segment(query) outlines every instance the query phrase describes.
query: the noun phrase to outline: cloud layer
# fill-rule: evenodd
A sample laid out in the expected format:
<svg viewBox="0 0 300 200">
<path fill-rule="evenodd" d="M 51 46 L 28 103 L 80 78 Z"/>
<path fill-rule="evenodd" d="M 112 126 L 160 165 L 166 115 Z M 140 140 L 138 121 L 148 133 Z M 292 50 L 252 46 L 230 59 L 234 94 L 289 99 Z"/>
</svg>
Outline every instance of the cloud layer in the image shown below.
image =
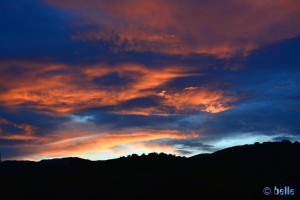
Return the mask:
<svg viewBox="0 0 300 200">
<path fill-rule="evenodd" d="M 0 151 L 5 159 L 38 159 L 69 156 L 79 156 L 95 160 L 113 158 L 132 153 L 144 153 L 159 151 L 190 156 L 198 153 L 209 152 L 233 145 L 282 139 L 299 140 L 300 108 L 299 54 L 300 44 L 300 4 L 294 0 L 252 1 L 230 0 L 195 1 L 163 0 L 140 1 L 135 0 L 117 1 L 106 0 L 96 1 L 66 0 L 28 1 L 13 0 L 0 2 L 0 20 L 1 26 L 0 45 Z"/>
<path fill-rule="evenodd" d="M 62 1 L 48 0 L 49 4 L 63 9 L 82 18 L 82 23 L 93 28 L 73 35 L 73 39 L 95 42 L 108 42 L 114 51 L 160 52 L 170 54 L 179 54 L 206 53 L 221 56 L 227 56 L 239 52 L 247 53 L 252 50 L 262 45 L 293 37 L 299 35 L 299 18 L 300 4 L 293 0 L 252 1 L 231 0 L 223 1 L 216 0 L 212 1 L 196 1 L 192 0 L 188 1 L 155 0 L 143 2 L 137 0 L 115 1 L 90 1 L 86 2 L 81 0 L 71 1 L 66 0 Z"/>
</svg>

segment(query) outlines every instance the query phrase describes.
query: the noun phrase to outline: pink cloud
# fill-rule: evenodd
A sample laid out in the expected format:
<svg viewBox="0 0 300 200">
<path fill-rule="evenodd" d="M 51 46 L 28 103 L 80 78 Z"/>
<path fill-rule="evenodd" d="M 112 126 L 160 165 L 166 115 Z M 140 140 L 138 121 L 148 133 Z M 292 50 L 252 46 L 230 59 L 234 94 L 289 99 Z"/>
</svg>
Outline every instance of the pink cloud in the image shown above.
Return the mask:
<svg viewBox="0 0 300 200">
<path fill-rule="evenodd" d="M 121 1 L 93 0 L 89 1 L 77 0 L 72 1 L 68 0 L 48 0 L 49 4 L 58 7 L 83 18 L 79 23 L 88 24 L 98 27 L 92 30 L 87 30 L 74 35 L 74 39 L 93 42 L 102 41 L 113 43 L 112 49 L 115 51 L 157 52 L 171 54 L 180 54 L 203 53 L 213 54 L 222 57 L 231 55 L 237 52 L 242 52 L 246 53 L 260 46 L 289 38 L 294 37 L 300 34 L 300 6 L 297 0 L 268 0 L 264 1 L 252 0 L 236 0 L 218 1 L 220 0 L 207 1 L 153 0 L 149 1 L 129 0 Z"/>
<path fill-rule="evenodd" d="M 142 65 L 130 64 L 124 64 L 113 66 L 102 64 L 98 64 L 81 68 L 80 67 L 56 64 L 21 62 L 11 62 L 2 62 L 4 73 L 5 69 L 15 65 L 20 67 L 24 72 L 16 77 L 8 73 L 0 82 L 5 89 L 0 92 L 0 102 L 7 107 L 11 109 L 28 108 L 50 113 L 61 114 L 66 114 L 84 109 L 102 106 L 116 106 L 124 102 L 138 98 L 153 96 L 160 99 L 162 106 L 173 106 L 180 111 L 198 106 L 205 106 L 207 112 L 217 112 L 213 105 L 219 104 L 218 111 L 223 111 L 230 108 L 225 108 L 221 103 L 233 102 L 234 99 L 224 101 L 225 97 L 222 91 L 216 91 L 207 89 L 203 90 L 188 88 L 182 91 L 174 92 L 174 94 L 166 94 L 159 93 L 167 84 L 177 78 L 201 75 L 196 73 L 191 73 L 192 68 L 187 66 L 167 66 L 163 68 L 148 68 Z M 169 110 L 151 106 L 146 108 L 118 109 L 112 112 L 123 114 L 154 115 L 170 115 Z M 110 74 L 115 72 L 121 77 L 132 80 L 130 83 L 116 86 L 104 86 L 94 83 L 93 80 Z M 64 73 L 56 72 L 63 69 Z M 171 95 L 173 98 L 167 98 Z M 209 106 L 211 109 L 207 110 Z M 178 112 L 171 112 L 175 114 Z"/>
</svg>

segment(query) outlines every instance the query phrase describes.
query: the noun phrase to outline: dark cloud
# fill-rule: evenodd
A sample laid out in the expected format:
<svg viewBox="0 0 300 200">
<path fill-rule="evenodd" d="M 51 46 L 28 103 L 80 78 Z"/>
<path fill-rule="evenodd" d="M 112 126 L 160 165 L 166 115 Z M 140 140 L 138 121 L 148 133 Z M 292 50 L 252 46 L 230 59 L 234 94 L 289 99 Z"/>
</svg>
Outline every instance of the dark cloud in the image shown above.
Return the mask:
<svg viewBox="0 0 300 200">
<path fill-rule="evenodd" d="M 295 137 L 287 136 L 281 136 L 273 138 L 274 141 L 281 141 L 285 140 L 294 141 L 295 139 Z"/>
<path fill-rule="evenodd" d="M 105 112 L 89 112 L 88 115 L 90 115 L 94 116 L 93 122 L 97 124 L 108 124 L 112 125 L 112 128 L 118 130 L 122 130 L 122 128 L 150 128 L 155 130 L 156 129 L 160 130 L 161 129 L 168 129 L 173 126 L 175 126 L 172 124 L 181 118 L 178 116 L 154 116 L 132 115 L 127 115 L 113 114 Z"/>
<path fill-rule="evenodd" d="M 217 139 L 229 137 L 245 133 L 250 133 L 256 135 L 272 135 L 285 134 L 298 135 L 300 131 L 298 124 L 300 123 L 299 118 L 300 117 L 299 110 L 300 107 L 296 108 L 292 107 L 289 110 L 287 105 L 283 106 L 270 106 L 273 104 L 271 102 L 265 103 L 253 102 L 246 105 L 240 105 L 238 108 L 221 113 L 205 118 L 205 120 L 200 122 L 197 127 L 195 124 L 197 124 L 196 118 L 192 119 L 189 123 L 193 123 L 193 128 L 198 130 L 208 136 Z"/>
<path fill-rule="evenodd" d="M 120 87 L 125 86 L 133 82 L 135 80 L 133 80 L 128 77 L 123 77 L 121 76 L 117 73 L 113 72 L 113 73 L 108 74 L 101 77 L 94 78 L 92 81 L 97 85 L 101 86 L 102 87 L 118 86 Z"/>
<path fill-rule="evenodd" d="M 200 138 L 190 138 L 186 139 L 163 139 L 148 141 L 143 144 L 150 147 L 153 146 L 169 146 L 175 149 L 176 152 L 182 155 L 190 155 L 195 153 L 196 152 L 202 152 L 200 153 L 209 152 L 213 152 L 217 150 L 217 148 L 212 145 L 207 144 L 203 143 L 202 139 Z"/>
<path fill-rule="evenodd" d="M 38 128 L 39 130 L 37 134 L 41 136 L 46 135 L 50 132 L 57 128 L 58 125 L 63 123 L 67 121 L 68 119 L 67 117 L 63 116 L 61 116 L 49 115 L 37 112 L 25 110 L 12 111 L 8 109 L 1 107 L 0 108 L 0 118 L 2 118 L 11 122 L 18 124 L 29 124 L 33 126 Z M 13 128 L 12 126 L 9 127 Z M 20 131 L 20 128 L 16 128 L 19 129 Z M 12 131 L 7 131 L 10 132 Z"/>
</svg>

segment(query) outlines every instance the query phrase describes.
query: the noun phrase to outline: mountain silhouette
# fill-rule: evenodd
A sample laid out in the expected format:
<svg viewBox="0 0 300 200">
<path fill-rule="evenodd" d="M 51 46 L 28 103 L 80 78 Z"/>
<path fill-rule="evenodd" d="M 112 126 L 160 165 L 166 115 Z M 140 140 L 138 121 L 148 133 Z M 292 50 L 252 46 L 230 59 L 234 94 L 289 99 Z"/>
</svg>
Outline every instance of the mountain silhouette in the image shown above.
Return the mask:
<svg viewBox="0 0 300 200">
<path fill-rule="evenodd" d="M 93 161 L 77 158 L 66 158 L 47 160 L 43 160 L 39 162 L 27 161 L 5 161 L 0 163 L 0 199 L 78 199 L 82 200 L 95 199 L 209 199 L 238 199 L 242 200 L 277 199 L 300 199 L 300 156 L 300 144 L 296 142 L 283 141 L 281 142 L 269 142 L 258 144 L 238 146 L 225 149 L 209 154 L 201 154 L 188 158 L 171 155 L 154 153 L 140 156 L 134 154 L 130 156 L 104 161 Z M 269 195 L 265 195 L 263 191 L 265 187 L 269 187 L 273 192 Z M 291 188 L 295 192 L 291 195 Z M 283 193 L 279 194 L 282 188 Z"/>
</svg>

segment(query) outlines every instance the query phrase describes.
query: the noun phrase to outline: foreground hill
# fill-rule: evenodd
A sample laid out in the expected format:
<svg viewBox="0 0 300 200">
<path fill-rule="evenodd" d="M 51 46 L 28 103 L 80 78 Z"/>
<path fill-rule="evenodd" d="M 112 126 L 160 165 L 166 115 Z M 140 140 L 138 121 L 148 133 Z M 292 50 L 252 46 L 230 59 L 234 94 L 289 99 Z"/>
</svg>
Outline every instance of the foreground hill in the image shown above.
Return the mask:
<svg viewBox="0 0 300 200">
<path fill-rule="evenodd" d="M 23 161 L 7 161 L 0 163 L 0 199 L 120 199 L 236 199 L 252 199 L 299 199 L 300 189 L 300 143 L 278 142 L 239 146 L 226 149 L 210 154 L 199 155 L 189 158 L 177 157 L 170 155 L 153 153 L 146 156 L 139 156 L 133 155 L 128 157 L 105 161 L 91 161 L 78 158 L 69 158 L 49 160 L 43 160 L 39 162 Z M 284 195 L 274 195 L 274 188 L 284 190 Z M 263 192 L 264 187 L 269 187 L 272 193 L 266 196 Z M 291 189 L 295 190 L 292 196 Z"/>
</svg>

